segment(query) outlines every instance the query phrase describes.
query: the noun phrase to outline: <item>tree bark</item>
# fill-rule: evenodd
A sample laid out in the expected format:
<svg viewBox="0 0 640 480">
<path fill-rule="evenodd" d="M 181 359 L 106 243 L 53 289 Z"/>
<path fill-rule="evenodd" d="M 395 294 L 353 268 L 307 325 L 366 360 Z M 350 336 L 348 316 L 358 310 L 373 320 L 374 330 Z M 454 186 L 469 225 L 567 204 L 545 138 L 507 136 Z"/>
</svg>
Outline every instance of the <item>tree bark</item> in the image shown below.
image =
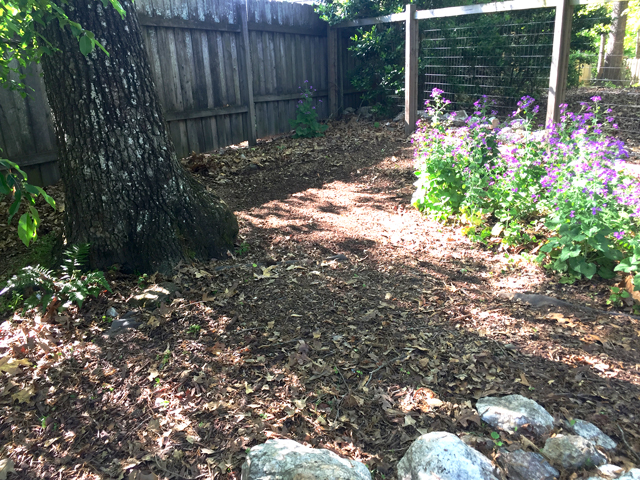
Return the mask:
<svg viewBox="0 0 640 480">
<path fill-rule="evenodd" d="M 123 19 L 110 5 L 105 8 L 100 0 L 71 0 L 65 8 L 69 17 L 94 33 L 109 53 L 96 49 L 85 57 L 80 51 L 77 40 L 68 29 L 63 31 L 55 24 L 46 26 L 43 33 L 58 51 L 43 57 L 42 65 L 49 102 L 53 113 L 61 174 L 64 183 L 67 243 L 91 243 L 90 263 L 92 267 L 103 269 L 115 264 L 130 272 L 168 272 L 180 261 L 224 256 L 233 245 L 238 232 L 237 220 L 227 205 L 197 182 L 180 164 L 170 139 L 152 77 L 137 18 L 131 0 L 120 1 L 128 15 Z"/>
<path fill-rule="evenodd" d="M 597 80 L 604 82 L 611 82 L 617 85 L 622 85 L 624 81 L 623 69 L 624 65 L 624 40 L 626 28 L 627 17 L 628 1 L 614 3 L 612 13 L 612 22 L 610 28 L 607 44 L 607 48 L 602 66 L 598 72 Z"/>
</svg>

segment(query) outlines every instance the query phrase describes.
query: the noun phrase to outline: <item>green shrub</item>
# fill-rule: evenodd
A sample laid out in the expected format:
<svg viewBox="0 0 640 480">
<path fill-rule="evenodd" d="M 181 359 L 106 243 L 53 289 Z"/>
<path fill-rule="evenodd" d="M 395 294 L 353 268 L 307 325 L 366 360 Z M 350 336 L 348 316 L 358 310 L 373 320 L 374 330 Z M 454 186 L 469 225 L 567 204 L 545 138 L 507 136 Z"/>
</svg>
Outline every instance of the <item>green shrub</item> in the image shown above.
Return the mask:
<svg viewBox="0 0 640 480">
<path fill-rule="evenodd" d="M 27 247 L 31 242 L 37 238 L 37 228 L 40 222 L 40 218 L 38 212 L 35 207 L 37 195 L 41 195 L 50 206 L 55 209 L 55 201 L 40 187 L 35 186 L 28 183 L 26 173 L 20 169 L 18 165 L 6 159 L 0 158 L 0 195 L 5 195 L 13 197 L 9 210 L 9 215 L 8 219 L 9 223 L 18 211 L 23 199 L 27 206 L 26 212 L 21 215 L 18 222 L 18 236 Z"/>
<path fill-rule="evenodd" d="M 290 120 L 291 127 L 295 130 L 294 138 L 310 138 L 323 136 L 324 132 L 328 129 L 328 126 L 319 122 L 316 108 L 313 104 L 313 93 L 317 90 L 308 85 L 308 80 L 305 80 L 304 88 L 301 94 L 301 98 L 296 106 L 297 112 L 296 120 Z"/>
<path fill-rule="evenodd" d="M 464 232 L 475 240 L 497 239 L 510 245 L 545 241 L 537 260 L 559 272 L 569 282 L 582 277 L 591 278 L 597 273 L 604 278 L 613 278 L 615 270 L 635 273 L 635 285 L 640 288 L 640 245 L 637 234 L 640 211 L 640 182 L 620 171 L 627 153 L 622 142 L 607 135 L 607 130 L 618 128 L 611 117 L 602 120 L 597 96 L 578 113 L 567 112 L 563 106 L 561 122 L 546 132 L 533 132 L 533 119 L 538 110 L 531 97 L 523 97 L 515 114 L 525 125 L 522 141 L 498 141 L 500 131 L 489 126 L 487 98 L 475 102 L 477 110 L 467 121 L 467 127 L 455 131 L 446 129 L 444 111 L 447 102 L 439 89 L 434 89 L 428 109 L 435 121 L 420 128 L 415 136 L 417 188 L 412 202 L 420 210 L 441 220 L 453 217 L 466 224 Z"/>
</svg>

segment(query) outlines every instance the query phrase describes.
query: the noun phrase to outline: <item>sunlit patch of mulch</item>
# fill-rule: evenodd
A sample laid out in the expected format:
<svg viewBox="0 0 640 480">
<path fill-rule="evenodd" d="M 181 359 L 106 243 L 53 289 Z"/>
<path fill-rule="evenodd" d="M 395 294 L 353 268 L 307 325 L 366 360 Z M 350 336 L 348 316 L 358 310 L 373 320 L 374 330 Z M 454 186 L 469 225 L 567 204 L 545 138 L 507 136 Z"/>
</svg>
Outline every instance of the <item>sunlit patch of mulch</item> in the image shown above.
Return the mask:
<svg viewBox="0 0 640 480">
<path fill-rule="evenodd" d="M 304 140 L 281 137 L 247 147 L 188 158 L 183 162 L 234 208 L 242 233 L 233 259 L 180 267 L 171 278 L 139 279 L 107 271 L 114 291 L 50 321 L 20 313 L 1 326 L 0 351 L 4 367 L 0 397 L 0 458 L 11 457 L 16 471 L 8 479 L 61 478 L 69 479 L 238 478 L 246 449 L 270 438 L 289 438 L 366 462 L 376 478 L 395 478 L 395 466 L 413 440 L 423 433 L 438 430 L 489 437 L 490 429 L 478 419 L 474 401 L 483 396 L 519 393 L 537 401 L 557 418 L 580 418 L 593 422 L 619 443 L 610 460 L 625 467 L 639 463 L 640 427 L 639 325 L 635 317 L 607 315 L 608 284 L 559 285 L 549 274 L 513 252 L 498 252 L 471 243 L 454 228 L 427 221 L 409 206 L 412 189 L 411 147 L 400 126 L 351 121 L 333 123 L 325 138 Z M 151 283 L 173 282 L 177 290 L 166 305 L 136 310 L 141 328 L 110 339 L 102 335 L 111 325 L 105 313 L 110 305 L 122 314 L 132 309 L 126 302 Z M 590 304 L 595 311 L 542 310 L 506 301 L 497 294 L 510 290 L 546 293 L 578 304 Z M 543 446 L 525 433 L 502 439 L 510 448 Z M 567 471 L 561 478 L 580 478 Z"/>
</svg>

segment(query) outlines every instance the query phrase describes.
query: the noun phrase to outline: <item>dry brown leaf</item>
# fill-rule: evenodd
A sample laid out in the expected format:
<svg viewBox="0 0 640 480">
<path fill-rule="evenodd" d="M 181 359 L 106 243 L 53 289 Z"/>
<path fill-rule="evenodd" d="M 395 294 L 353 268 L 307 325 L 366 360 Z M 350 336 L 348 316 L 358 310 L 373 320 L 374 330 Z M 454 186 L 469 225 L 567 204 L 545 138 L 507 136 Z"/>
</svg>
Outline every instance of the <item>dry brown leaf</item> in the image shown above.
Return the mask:
<svg viewBox="0 0 640 480">
<path fill-rule="evenodd" d="M 404 418 L 404 425 L 402 426 L 410 426 L 415 425 L 416 421 L 410 416 L 412 415 L 406 415 Z"/>
<path fill-rule="evenodd" d="M 19 403 L 27 403 L 35 393 L 34 386 L 30 386 L 24 389 L 23 389 L 12 395 L 12 399 L 15 401 L 17 399 Z"/>
<path fill-rule="evenodd" d="M 32 364 L 26 359 L 17 359 L 7 356 L 4 357 L 0 358 L 0 372 L 5 372 L 10 375 L 14 375 L 20 372 L 19 365 L 28 367 Z"/>
</svg>

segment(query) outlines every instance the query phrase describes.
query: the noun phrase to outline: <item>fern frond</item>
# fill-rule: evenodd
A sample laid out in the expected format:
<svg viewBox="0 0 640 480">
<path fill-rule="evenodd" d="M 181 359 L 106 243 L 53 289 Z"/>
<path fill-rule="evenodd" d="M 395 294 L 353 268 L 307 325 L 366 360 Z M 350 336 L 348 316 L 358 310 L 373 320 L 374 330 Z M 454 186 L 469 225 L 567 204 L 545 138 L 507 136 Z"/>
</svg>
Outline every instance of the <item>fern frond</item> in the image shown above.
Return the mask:
<svg viewBox="0 0 640 480">
<path fill-rule="evenodd" d="M 75 271 L 80 269 L 87 264 L 89 255 L 90 245 L 88 244 L 79 244 L 77 245 L 73 245 L 63 252 L 63 258 L 61 266 L 61 271 L 70 276 Z"/>
</svg>

